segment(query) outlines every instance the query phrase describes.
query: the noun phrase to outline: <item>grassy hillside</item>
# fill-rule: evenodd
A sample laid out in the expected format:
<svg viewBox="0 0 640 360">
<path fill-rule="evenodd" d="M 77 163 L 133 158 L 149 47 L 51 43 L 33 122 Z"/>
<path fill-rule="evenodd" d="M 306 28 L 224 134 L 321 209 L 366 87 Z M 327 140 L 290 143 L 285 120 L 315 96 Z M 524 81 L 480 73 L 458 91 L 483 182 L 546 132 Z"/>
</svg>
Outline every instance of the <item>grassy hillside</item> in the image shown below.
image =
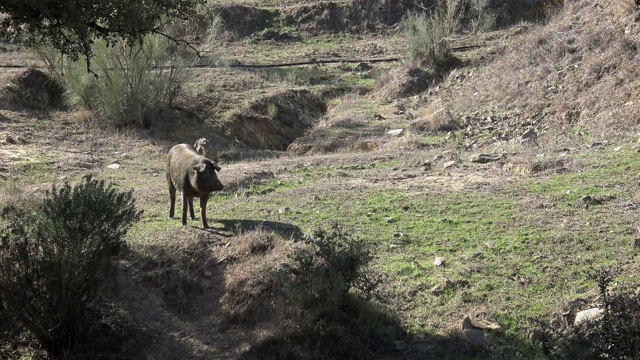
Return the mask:
<svg viewBox="0 0 640 360">
<path fill-rule="evenodd" d="M 605 332 L 597 322 L 573 325 L 577 311 L 611 305 L 606 300 L 628 295 L 625 324 L 637 325 L 637 257 L 640 166 L 639 145 L 638 7 L 631 1 L 594 3 L 574 0 L 550 13 L 532 6 L 527 16 L 495 15 L 504 28 L 455 35 L 451 44 L 456 65 L 443 71 L 408 60 L 407 40 L 393 17 L 418 8 L 419 2 L 401 2 L 385 19 L 366 1 L 319 3 L 306 1 L 211 3 L 211 9 L 227 23 L 236 18 L 239 27 L 214 41 L 211 51 L 187 72 L 187 80 L 175 107 L 153 116 L 145 129 L 104 129 L 96 124 L 96 115 L 86 109 L 64 107 L 38 80 L 25 80 L 30 70 L 18 67 L 0 68 L 0 207 L 31 207 L 54 184 L 79 181 L 87 173 L 114 183 L 121 189 L 131 189 L 143 216 L 127 235 L 128 250 L 117 263 L 118 291 L 97 306 L 95 325 L 89 331 L 94 343 L 76 348 L 69 358 L 229 359 L 248 358 L 429 358 L 536 359 L 619 354 L 609 348 L 633 351 L 637 339 L 575 342 Z M 220 155 L 224 189 L 209 200 L 209 230 L 201 229 L 198 217 L 181 228 L 179 219 L 168 219 L 169 197 L 164 175 L 166 151 L 177 142 L 193 142 L 204 135 L 213 141 Z M 0 357 L 44 359 L 49 356 L 0 306 Z M 25 48 L 6 44 L 0 54 L 0 66 L 42 66 L 40 59 Z M 309 62 L 305 65 L 266 68 L 241 66 Z M 327 28 L 338 14 L 345 28 Z M 338 277 L 353 278 L 345 289 Z M 609 283 L 601 278 L 607 271 L 613 275 Z M 240 23 L 244 15 L 256 21 Z M 328 241 L 316 232 L 326 230 Z"/>
</svg>

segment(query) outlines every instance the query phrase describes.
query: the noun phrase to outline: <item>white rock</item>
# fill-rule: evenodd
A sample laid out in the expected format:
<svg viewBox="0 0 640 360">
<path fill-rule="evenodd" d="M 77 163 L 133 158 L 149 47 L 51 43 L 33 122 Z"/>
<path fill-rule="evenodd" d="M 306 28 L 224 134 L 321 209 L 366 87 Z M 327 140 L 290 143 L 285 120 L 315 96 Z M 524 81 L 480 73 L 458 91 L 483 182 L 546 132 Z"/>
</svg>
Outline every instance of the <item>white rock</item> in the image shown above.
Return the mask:
<svg viewBox="0 0 640 360">
<path fill-rule="evenodd" d="M 446 259 L 443 257 L 436 257 L 434 260 L 434 265 L 439 267 L 442 266 L 446 263 Z"/>
<path fill-rule="evenodd" d="M 577 313 L 574 321 L 574 325 L 578 325 L 586 321 L 598 320 L 602 317 L 604 313 L 604 309 L 598 308 L 592 308 L 590 309 L 581 311 Z"/>
<path fill-rule="evenodd" d="M 116 169 L 120 168 L 120 164 L 116 163 L 113 163 L 109 165 L 108 164 L 107 168 L 112 169 Z"/>
<path fill-rule="evenodd" d="M 401 135 L 403 133 L 404 129 L 392 129 L 387 132 L 388 135 L 397 136 Z"/>
<path fill-rule="evenodd" d="M 448 161 L 443 164 L 443 168 L 446 169 L 452 168 L 456 166 L 456 161 Z"/>
</svg>

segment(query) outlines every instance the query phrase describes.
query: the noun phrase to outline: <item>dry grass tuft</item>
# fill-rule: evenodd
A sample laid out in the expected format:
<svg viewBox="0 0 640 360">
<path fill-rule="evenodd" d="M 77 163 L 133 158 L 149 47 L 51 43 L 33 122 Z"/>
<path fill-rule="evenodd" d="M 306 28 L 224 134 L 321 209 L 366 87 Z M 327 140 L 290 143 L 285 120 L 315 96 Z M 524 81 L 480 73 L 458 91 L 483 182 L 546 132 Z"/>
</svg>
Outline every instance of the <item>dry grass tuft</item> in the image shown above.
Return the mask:
<svg viewBox="0 0 640 360">
<path fill-rule="evenodd" d="M 174 236 L 171 241 L 163 245 L 149 244 L 140 248 L 134 247 L 135 260 L 143 271 L 143 279 L 148 281 L 161 290 L 168 300 L 176 304 L 180 304 L 189 301 L 193 294 L 198 294 L 202 292 L 201 275 L 214 260 L 208 238 L 198 236 L 188 237 Z"/>
<path fill-rule="evenodd" d="M 450 111 L 442 102 L 438 101 L 439 102 L 434 102 L 421 110 L 421 115 L 417 120 L 412 123 L 412 128 L 420 132 L 434 132 L 451 131 L 455 130 L 459 127 L 459 123 Z"/>
<path fill-rule="evenodd" d="M 396 68 L 383 75 L 380 79 L 378 86 L 373 95 L 378 98 L 389 101 L 394 99 L 403 98 L 415 95 L 428 89 L 430 85 L 434 83 L 437 79 L 435 75 L 415 66 L 409 66 Z"/>
</svg>

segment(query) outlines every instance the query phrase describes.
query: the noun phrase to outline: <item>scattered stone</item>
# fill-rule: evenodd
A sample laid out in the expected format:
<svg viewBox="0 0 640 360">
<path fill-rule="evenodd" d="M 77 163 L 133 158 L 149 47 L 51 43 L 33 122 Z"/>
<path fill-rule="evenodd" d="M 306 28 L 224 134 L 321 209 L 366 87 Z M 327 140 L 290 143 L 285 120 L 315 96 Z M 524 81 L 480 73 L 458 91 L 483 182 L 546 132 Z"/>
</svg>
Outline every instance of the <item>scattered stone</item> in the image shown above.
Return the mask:
<svg viewBox="0 0 640 360">
<path fill-rule="evenodd" d="M 395 220 L 393 217 L 385 217 L 385 221 L 388 223 L 392 223 L 396 221 Z"/>
<path fill-rule="evenodd" d="M 6 135 L 4 141 L 7 144 L 13 144 L 13 145 L 17 144 L 17 142 L 12 136 L 8 135 Z"/>
<path fill-rule="evenodd" d="M 443 257 L 435 257 L 434 262 L 433 262 L 435 266 L 440 267 L 445 266 L 446 262 L 446 259 Z"/>
<path fill-rule="evenodd" d="M 477 314 L 474 316 L 468 317 L 470 322 L 473 327 L 477 329 L 484 330 L 499 332 L 502 332 L 503 329 L 500 324 L 483 319 L 480 319 Z"/>
<path fill-rule="evenodd" d="M 506 157 L 505 156 L 504 154 L 490 154 L 480 153 L 478 154 L 473 154 L 470 159 L 471 162 L 478 163 L 486 163 L 500 160 Z"/>
<path fill-rule="evenodd" d="M 283 207 L 285 208 L 280 208 L 279 211 L 280 214 L 289 213 L 291 211 L 289 207 Z"/>
<path fill-rule="evenodd" d="M 386 118 L 380 114 L 378 113 L 377 113 L 373 115 L 373 118 L 377 120 L 385 120 Z"/>
<path fill-rule="evenodd" d="M 446 289 L 447 288 L 445 283 L 439 283 L 430 289 L 430 292 L 434 295 L 438 296 L 442 294 L 443 294 Z"/>
<path fill-rule="evenodd" d="M 456 153 L 454 151 L 450 150 L 446 150 L 442 152 L 443 157 L 445 157 L 449 159 L 455 158 L 456 157 Z"/>
<path fill-rule="evenodd" d="M 576 326 L 584 322 L 588 322 L 601 319 L 602 318 L 604 313 L 604 309 L 599 308 L 595 307 L 597 308 L 593 308 L 586 310 L 581 311 L 577 313 L 574 321 L 574 325 Z"/>
<path fill-rule="evenodd" d="M 531 141 L 536 139 L 538 135 L 534 128 L 529 128 L 521 137 L 521 142 L 524 142 Z"/>
<path fill-rule="evenodd" d="M 442 282 L 438 284 L 431 288 L 430 291 L 432 294 L 437 296 L 443 294 L 446 290 L 455 286 L 455 283 L 446 277 L 442 276 L 444 277 L 441 277 Z"/>
<path fill-rule="evenodd" d="M 623 148 L 620 146 L 616 147 L 612 150 L 616 152 L 617 152 L 621 150 Z"/>
<path fill-rule="evenodd" d="M 213 275 L 211 271 L 207 270 L 206 269 L 203 273 L 203 276 L 207 278 L 211 278 Z"/>
<path fill-rule="evenodd" d="M 388 131 L 387 134 L 393 136 L 397 136 L 401 135 L 404 131 L 404 129 L 392 129 Z"/>
<path fill-rule="evenodd" d="M 107 166 L 107 168 L 112 169 L 119 169 L 121 165 L 115 162 Z"/>
<path fill-rule="evenodd" d="M 443 168 L 446 169 L 452 168 L 456 167 L 457 164 L 456 161 L 448 161 L 443 164 Z"/>
<path fill-rule="evenodd" d="M 159 177 L 159 173 L 153 173 L 152 176 L 155 177 Z"/>
</svg>

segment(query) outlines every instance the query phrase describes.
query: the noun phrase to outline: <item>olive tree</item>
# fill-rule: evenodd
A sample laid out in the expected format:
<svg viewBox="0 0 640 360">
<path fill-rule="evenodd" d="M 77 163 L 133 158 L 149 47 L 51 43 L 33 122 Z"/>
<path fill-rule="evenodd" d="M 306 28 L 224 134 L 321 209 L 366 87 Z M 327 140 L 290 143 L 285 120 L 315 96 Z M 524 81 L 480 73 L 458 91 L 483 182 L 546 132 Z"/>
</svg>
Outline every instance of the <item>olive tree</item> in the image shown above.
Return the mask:
<svg viewBox="0 0 640 360">
<path fill-rule="evenodd" d="M 0 36 L 11 37 L 19 37 L 27 46 L 52 46 L 73 60 L 83 57 L 87 60 L 87 67 L 92 56 L 92 45 L 98 38 L 109 44 L 122 40 L 132 43 L 140 42 L 145 35 L 154 33 L 170 37 L 162 28 L 162 19 L 189 19 L 197 7 L 205 2 L 204 0 L 40 0 L 1 0 L 0 5 Z M 178 43 L 182 40 L 172 39 Z"/>
</svg>

